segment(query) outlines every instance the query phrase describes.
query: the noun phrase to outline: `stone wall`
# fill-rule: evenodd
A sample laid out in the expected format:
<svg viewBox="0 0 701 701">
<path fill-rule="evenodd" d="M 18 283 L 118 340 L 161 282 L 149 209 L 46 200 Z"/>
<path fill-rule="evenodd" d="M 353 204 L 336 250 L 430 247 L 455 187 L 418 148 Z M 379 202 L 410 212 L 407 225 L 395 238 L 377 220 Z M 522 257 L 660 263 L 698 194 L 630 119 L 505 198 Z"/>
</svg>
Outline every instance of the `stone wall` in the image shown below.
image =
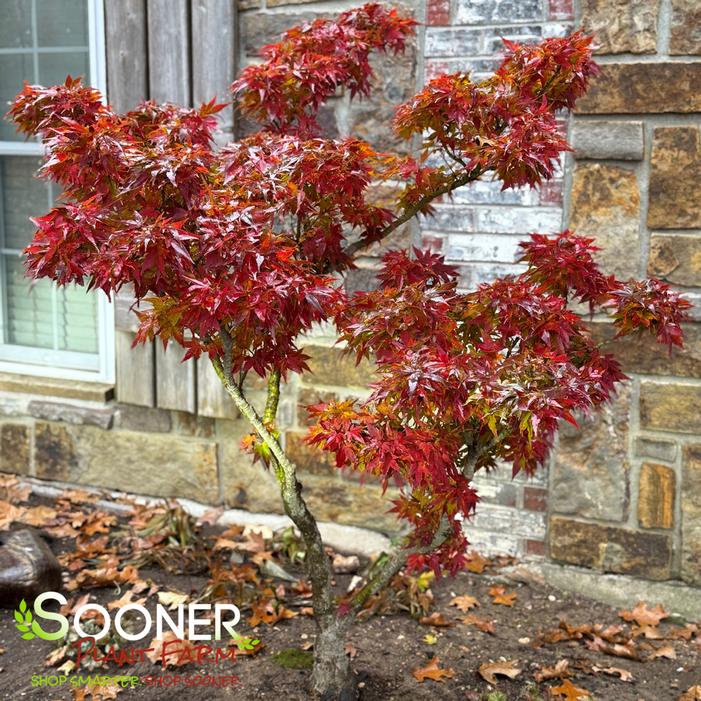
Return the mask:
<svg viewBox="0 0 701 701">
<path fill-rule="evenodd" d="M 603 249 L 599 256 L 606 269 L 623 277 L 656 275 L 684 291 L 698 305 L 701 282 L 701 139 L 701 42 L 699 4 L 692 0 L 580 0 L 576 22 L 597 35 L 601 73 L 569 126 L 575 154 L 567 163 L 566 211 L 570 227 L 595 239 Z M 651 341 L 631 340 L 615 346 L 632 381 L 600 418 L 587 422 L 580 431 L 564 429 L 550 477 L 549 554 L 554 560 L 654 579 L 678 578 L 699 585 L 701 577 L 701 328 L 694 322 L 688 325 L 686 349 L 671 355 Z M 604 343 L 613 337 L 609 325 L 594 322 L 595 331 Z M 699 306 L 692 313 L 701 321 Z"/>
<path fill-rule="evenodd" d="M 381 148 L 396 146 L 388 126 L 395 105 L 404 101 L 427 79 L 443 71 L 470 70 L 479 77 L 497 65 L 502 36 L 525 42 L 562 35 L 581 23 L 599 37 L 602 74 L 572 121 L 563 121 L 577 152 L 564 160 L 560 175 L 542 189 L 500 192 L 498 184 L 483 181 L 436 205 L 436 216 L 402 228 L 389 240 L 369 251 L 345 281 L 349 291 L 372 287 L 383 249 L 418 244 L 441 252 L 459 269 L 464 289 L 520 268 L 514 261 L 517 243 L 533 231 L 556 232 L 568 225 L 600 241 L 602 265 L 621 276 L 655 274 L 684 289 L 701 307 L 701 215 L 700 188 L 701 38 L 696 0 L 582 0 L 576 8 L 570 0 L 415 0 L 408 6 L 425 25 L 404 57 L 375 60 L 379 88 L 369 101 L 353 103 L 340 92 L 323 111 L 326 135 L 360 134 Z M 598 419 L 585 421 L 581 429 L 564 428 L 551 468 L 534 479 L 512 478 L 508 468 L 476 479 L 481 501 L 476 518 L 467 527 L 470 540 L 484 551 L 550 557 L 559 561 L 658 579 L 678 577 L 701 584 L 701 328 L 693 323 L 687 330 L 687 349 L 670 357 L 652 342 L 635 340 L 618 345 L 632 381 Z M 0 469 L 36 477 L 162 496 L 182 496 L 254 511 L 281 512 L 275 478 L 242 454 L 238 443 L 248 430 L 243 421 L 116 403 L 110 387 L 0 376 Z M 326 455 L 309 449 L 302 440 L 308 423 L 306 404 L 365 394 L 374 369 L 345 357 L 325 328 L 305 340 L 313 374 L 291 377 L 284 388 L 279 417 L 285 447 L 298 466 L 310 504 L 321 519 L 390 530 L 397 525 L 377 487 L 338 471 Z M 240 0 L 240 67 L 255 60 L 255 51 L 292 24 L 354 6 L 353 1 Z M 593 329 L 604 343 L 612 337 L 611 327 L 595 318 Z M 252 380 L 248 389 L 255 402 L 264 402 L 262 381 Z M 245 134 L 252 125 L 241 123 L 238 131 Z"/>
</svg>

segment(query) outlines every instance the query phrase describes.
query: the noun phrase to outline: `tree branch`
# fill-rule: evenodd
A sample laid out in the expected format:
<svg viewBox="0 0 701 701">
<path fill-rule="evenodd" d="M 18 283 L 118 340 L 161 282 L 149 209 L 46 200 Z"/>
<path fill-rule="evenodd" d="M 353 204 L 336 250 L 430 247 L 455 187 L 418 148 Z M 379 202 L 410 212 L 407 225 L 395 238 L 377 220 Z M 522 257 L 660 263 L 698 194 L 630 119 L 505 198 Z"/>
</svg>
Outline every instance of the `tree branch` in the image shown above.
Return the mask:
<svg viewBox="0 0 701 701">
<path fill-rule="evenodd" d="M 312 585 L 314 611 L 322 627 L 332 624 L 335 614 L 335 607 L 332 590 L 330 585 L 331 569 L 316 522 L 301 494 L 302 486 L 296 476 L 296 468 L 286 455 L 276 437 L 272 435 L 254 407 L 250 404 L 239 387 L 231 379 L 231 339 L 226 329 L 222 326 L 221 333 L 225 353 L 223 359 L 213 358 L 212 364 L 226 391 L 230 396 L 241 413 L 248 421 L 268 448 L 273 457 L 285 511 L 300 532 L 305 542 L 307 553 L 306 560 Z M 277 388 L 277 396 L 279 396 L 279 374 L 272 373 L 272 382 Z"/>
<path fill-rule="evenodd" d="M 353 598 L 350 608 L 339 621 L 342 627 L 347 628 L 352 624 L 356 614 L 360 611 L 370 597 L 387 586 L 392 579 L 405 565 L 410 556 L 426 554 L 435 550 L 445 541 L 449 534 L 450 525 L 447 517 L 444 515 L 431 543 L 425 546 L 410 548 L 398 548 L 390 555 L 388 560 Z"/>
<path fill-rule="evenodd" d="M 380 235 L 370 240 L 360 239 L 350 244 L 344 249 L 344 253 L 351 258 L 356 254 L 375 243 L 384 239 L 403 224 L 410 220 L 435 199 L 479 178 L 482 173 L 478 167 L 462 174 L 433 191 L 421 197 L 414 205 L 410 207 L 395 219 L 382 231 Z"/>
</svg>

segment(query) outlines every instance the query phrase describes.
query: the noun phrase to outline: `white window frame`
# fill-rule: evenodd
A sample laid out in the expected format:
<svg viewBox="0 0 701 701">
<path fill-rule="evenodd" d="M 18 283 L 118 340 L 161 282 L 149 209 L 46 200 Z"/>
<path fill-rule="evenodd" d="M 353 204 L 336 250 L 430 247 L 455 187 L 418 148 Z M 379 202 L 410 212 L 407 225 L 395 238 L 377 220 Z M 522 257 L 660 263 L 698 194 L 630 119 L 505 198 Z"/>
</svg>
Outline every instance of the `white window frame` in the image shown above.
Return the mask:
<svg viewBox="0 0 701 701">
<path fill-rule="evenodd" d="M 0 372 L 4 372 L 62 379 L 113 383 L 115 379 L 115 331 L 114 306 L 100 290 L 89 293 L 97 295 L 98 347 L 96 368 L 85 370 L 63 365 L 79 365 L 87 355 L 94 359 L 94 354 L 87 354 L 7 344 L 0 343 Z M 106 70 L 104 6 L 102 0 L 86 0 L 88 4 L 88 32 L 91 85 L 99 90 L 106 97 Z M 41 156 L 44 152 L 42 144 L 34 142 L 22 142 L 0 141 L 0 156 Z"/>
</svg>

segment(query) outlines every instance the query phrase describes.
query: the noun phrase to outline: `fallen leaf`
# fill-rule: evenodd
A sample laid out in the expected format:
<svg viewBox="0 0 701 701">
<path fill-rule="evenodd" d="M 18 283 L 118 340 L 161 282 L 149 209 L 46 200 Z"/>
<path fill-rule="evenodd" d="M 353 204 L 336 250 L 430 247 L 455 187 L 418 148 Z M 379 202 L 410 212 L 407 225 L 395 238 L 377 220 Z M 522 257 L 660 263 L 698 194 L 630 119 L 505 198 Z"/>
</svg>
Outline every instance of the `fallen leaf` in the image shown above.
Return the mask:
<svg viewBox="0 0 701 701">
<path fill-rule="evenodd" d="M 135 604 L 142 605 L 146 602 L 146 598 L 137 599 L 133 599 L 134 595 L 133 589 L 129 589 L 120 599 L 115 600 L 111 602 L 107 605 L 108 610 L 113 610 L 121 608 L 126 606 L 130 604 Z"/>
<path fill-rule="evenodd" d="M 339 554 L 334 554 L 332 562 L 332 568 L 335 573 L 340 574 L 354 574 L 360 567 L 360 562 L 357 555 L 352 555 L 346 556 Z"/>
<path fill-rule="evenodd" d="M 455 596 L 450 602 L 450 606 L 455 606 L 462 612 L 466 612 L 473 608 L 480 606 L 479 602 L 476 598 L 469 595 Z"/>
<path fill-rule="evenodd" d="M 419 619 L 419 623 L 422 625 L 429 625 L 437 627 L 448 627 L 454 625 L 454 622 L 446 619 L 445 618 L 442 613 L 434 612 L 428 616 L 424 616 Z"/>
<path fill-rule="evenodd" d="M 697 685 L 691 687 L 686 691 L 679 697 L 678 701 L 701 701 L 701 686 Z"/>
<path fill-rule="evenodd" d="M 615 676 L 619 677 L 621 681 L 628 682 L 633 682 L 633 677 L 632 673 L 627 670 L 622 668 L 612 667 L 604 668 L 594 665 L 591 670 L 595 673 L 601 673 L 606 674 L 611 676 Z"/>
<path fill-rule="evenodd" d="M 180 639 L 172 630 L 164 633 L 162 639 L 154 638 L 149 645 L 150 650 L 145 653 L 147 658 L 154 664 L 161 664 L 165 667 L 173 666 L 178 667 L 183 666 L 191 662 L 196 661 L 196 652 L 193 652 L 196 646 L 191 641 Z M 163 660 L 163 649 L 166 643 L 171 643 L 166 648 L 165 660 Z M 173 641 L 179 641 L 180 645 L 173 645 Z"/>
<path fill-rule="evenodd" d="M 662 619 L 666 618 L 669 614 L 661 605 L 651 609 L 643 602 L 638 602 L 634 608 L 630 611 L 623 610 L 618 613 L 620 617 L 629 622 L 635 621 L 640 626 L 657 626 Z"/>
<path fill-rule="evenodd" d="M 421 683 L 427 679 L 440 682 L 447 678 L 452 678 L 454 675 L 454 670 L 450 668 L 440 668 L 439 663 L 440 661 L 438 657 L 433 657 L 426 667 L 415 669 L 412 673 L 416 680 Z"/>
<path fill-rule="evenodd" d="M 523 671 L 517 666 L 518 664 L 516 660 L 502 662 L 484 663 L 479 667 L 479 673 L 482 678 L 490 684 L 495 685 L 497 682 L 496 675 L 505 676 L 513 680 Z"/>
<path fill-rule="evenodd" d="M 632 640 L 625 644 L 615 643 L 609 643 L 596 636 L 591 640 L 587 641 L 587 647 L 594 652 L 601 652 L 608 655 L 635 660 L 641 659 L 636 645 Z"/>
<path fill-rule="evenodd" d="M 176 610 L 179 605 L 187 603 L 190 597 L 186 594 L 181 592 L 165 591 L 159 591 L 157 595 L 159 603 L 160 603 L 172 610 Z"/>
<path fill-rule="evenodd" d="M 350 642 L 345 645 L 344 649 L 346 654 L 348 655 L 351 660 L 354 660 L 357 655 L 357 648 Z"/>
<path fill-rule="evenodd" d="M 562 697 L 566 699 L 566 701 L 578 701 L 581 699 L 591 698 L 590 692 L 582 688 L 577 687 L 568 680 L 565 680 L 561 686 L 550 688 L 550 693 L 554 695 Z"/>
<path fill-rule="evenodd" d="M 554 667 L 543 666 L 533 675 L 536 682 L 540 683 L 544 681 L 555 679 L 559 679 L 561 680 L 565 678 L 570 674 L 569 669 L 569 661 L 566 659 L 562 659 L 557 662 Z"/>
<path fill-rule="evenodd" d="M 668 637 L 671 639 L 682 639 L 688 641 L 692 639 L 698 632 L 698 626 L 695 624 L 687 624 L 682 628 L 676 627 L 672 629 L 669 633 Z"/>
<path fill-rule="evenodd" d="M 27 509 L 21 518 L 22 522 L 40 528 L 56 519 L 58 512 L 53 508 L 43 505 L 38 506 Z"/>
<path fill-rule="evenodd" d="M 72 689 L 73 697 L 74 701 L 105 701 L 116 698 L 118 694 L 122 692 L 123 688 L 115 684 L 110 685 L 89 685 L 82 687 Z"/>
<path fill-rule="evenodd" d="M 503 586 L 495 586 L 489 589 L 489 593 L 493 598 L 492 603 L 498 605 L 513 606 L 517 596 L 515 592 L 508 593 Z"/>
<path fill-rule="evenodd" d="M 438 639 L 435 635 L 429 633 L 424 636 L 423 639 L 424 642 L 429 645 L 434 645 L 437 643 Z"/>
<path fill-rule="evenodd" d="M 665 638 L 665 635 L 655 626 L 645 625 L 640 627 L 634 627 L 632 633 L 632 637 L 635 638 L 642 636 L 650 640 L 660 640 Z"/>
<path fill-rule="evenodd" d="M 470 614 L 460 619 L 463 624 L 477 627 L 480 630 L 485 633 L 494 634 L 495 628 L 494 622 L 479 617 L 473 614 Z"/>
<path fill-rule="evenodd" d="M 69 649 L 69 645 L 64 645 L 55 649 L 46 657 L 45 662 L 45 666 L 54 666 L 58 663 L 62 661 L 65 657 Z"/>
<path fill-rule="evenodd" d="M 483 558 L 479 553 L 474 552 L 469 554 L 465 568 L 470 572 L 477 574 L 481 574 L 490 563 L 487 559 Z"/>
<path fill-rule="evenodd" d="M 20 521 L 27 510 L 23 507 L 18 507 L 6 501 L 0 501 L 0 529 L 7 529 L 11 523 L 15 521 Z"/>
<path fill-rule="evenodd" d="M 671 659 L 676 659 L 677 656 L 675 648 L 671 645 L 664 645 L 657 649 L 650 655 L 648 659 L 664 658 Z"/>
</svg>

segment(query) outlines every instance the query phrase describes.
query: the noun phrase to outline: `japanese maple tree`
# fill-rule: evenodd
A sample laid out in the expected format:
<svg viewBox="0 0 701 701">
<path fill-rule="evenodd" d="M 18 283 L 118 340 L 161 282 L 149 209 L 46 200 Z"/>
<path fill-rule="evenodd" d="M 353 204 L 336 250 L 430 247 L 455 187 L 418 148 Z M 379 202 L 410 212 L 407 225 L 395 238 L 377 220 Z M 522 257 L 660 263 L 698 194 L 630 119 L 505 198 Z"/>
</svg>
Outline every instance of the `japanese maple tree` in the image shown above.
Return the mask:
<svg viewBox="0 0 701 701">
<path fill-rule="evenodd" d="M 402 568 L 458 571 L 466 560 L 463 521 L 471 516 L 479 498 L 470 483 L 475 471 L 504 463 L 531 474 L 547 460 L 558 425 L 605 403 L 625 377 L 614 357 L 602 351 L 571 303 L 585 303 L 591 311 L 609 316 L 619 336 L 649 332 L 669 347 L 682 344 L 681 322 L 688 304 L 659 280 L 621 281 L 598 270 L 593 241 L 568 231 L 555 236 L 535 234 L 520 246 L 525 271 L 463 293 L 454 269 L 430 251 L 393 251 L 385 255 L 377 289 L 347 296 L 340 281 L 355 256 L 419 214 L 430 215 L 433 201 L 479 179 L 496 178 L 507 188 L 538 185 L 552 176 L 566 145 L 555 115 L 574 106 L 596 69 L 591 57 L 591 38 L 579 33 L 526 47 L 506 41 L 506 56 L 493 77 L 475 82 L 464 72 L 438 76 L 396 111 L 395 135 L 414 147 L 412 156 L 381 152 L 354 136 L 333 140 L 323 137 L 317 118 L 319 108 L 341 88 L 360 98 L 372 89 L 371 52 L 402 52 L 416 22 L 393 9 L 372 3 L 329 20 L 318 20 L 288 31 L 278 43 L 262 48 L 261 63 L 247 67 L 231 87 L 239 111 L 261 123 L 259 132 L 217 150 L 212 138 L 220 105 L 213 101 L 193 109 L 147 102 L 124 114 L 115 114 L 96 91 L 71 78 L 56 87 L 25 86 L 9 114 L 24 133 L 42 136 L 48 153 L 40 174 L 64 188 L 62 203 L 33 221 L 38 229 L 26 253 L 29 275 L 101 289 L 109 295 L 130 284 L 142 306 L 138 339 L 181 343 L 187 357 L 208 356 L 225 388 L 254 431 L 247 447 L 277 474 L 285 510 L 304 537 L 317 626 L 313 688 L 327 699 L 355 693 L 343 640 L 359 609 Z M 337 467 L 364 472 L 402 489 L 392 508 L 410 527 L 404 541 L 358 590 L 339 602 L 333 596 L 329 563 L 293 463 L 286 455 L 275 423 L 281 378 L 308 370 L 298 339 L 317 323 L 333 321 L 348 352 L 375 359 L 378 371 L 367 400 L 334 402 L 310 408 L 316 419 L 307 441 L 335 455 Z M 260 414 L 245 395 L 244 379 L 252 372 L 268 379 L 267 405 Z M 393 207 L 376 205 L 371 192 L 381 182 L 397 187 Z"/>
</svg>

